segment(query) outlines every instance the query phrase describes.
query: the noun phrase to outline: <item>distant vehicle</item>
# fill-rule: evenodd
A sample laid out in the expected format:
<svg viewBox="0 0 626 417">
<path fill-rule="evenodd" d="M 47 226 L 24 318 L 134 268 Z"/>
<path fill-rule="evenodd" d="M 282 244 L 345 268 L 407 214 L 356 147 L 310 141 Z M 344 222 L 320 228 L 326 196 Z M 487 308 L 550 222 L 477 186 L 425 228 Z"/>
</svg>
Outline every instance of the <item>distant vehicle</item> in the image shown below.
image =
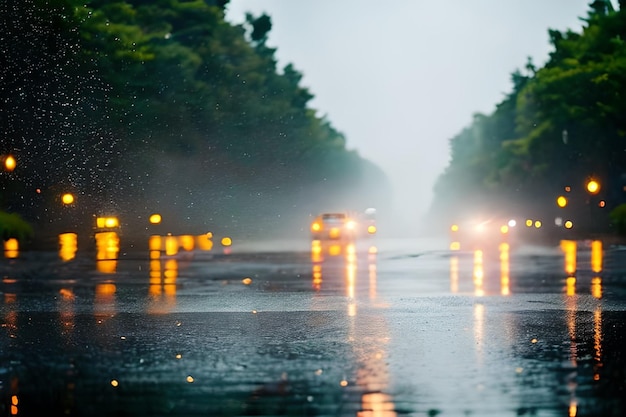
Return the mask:
<svg viewBox="0 0 626 417">
<path fill-rule="evenodd" d="M 465 250 L 486 249 L 504 243 L 511 243 L 511 235 L 516 226 L 517 222 L 512 219 L 495 219 L 476 219 L 452 224 L 450 227 L 450 249 L 455 250 Z"/>
<path fill-rule="evenodd" d="M 372 236 L 377 233 L 376 214 L 376 208 L 369 208 L 365 210 L 363 218 L 363 227 L 360 228 L 365 230 L 365 236 Z"/>
<path fill-rule="evenodd" d="M 356 231 L 357 225 L 355 221 L 345 213 L 323 213 L 316 217 L 311 224 L 311 234 L 313 239 L 320 240 L 353 240 L 356 236 Z"/>
</svg>

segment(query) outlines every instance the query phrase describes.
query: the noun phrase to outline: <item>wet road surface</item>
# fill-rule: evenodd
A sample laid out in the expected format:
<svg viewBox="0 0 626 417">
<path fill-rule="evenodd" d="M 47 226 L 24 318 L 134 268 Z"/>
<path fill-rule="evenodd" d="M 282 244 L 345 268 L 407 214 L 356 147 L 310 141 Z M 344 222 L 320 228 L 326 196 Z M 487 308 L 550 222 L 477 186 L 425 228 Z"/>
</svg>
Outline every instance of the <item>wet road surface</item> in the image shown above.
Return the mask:
<svg viewBox="0 0 626 417">
<path fill-rule="evenodd" d="M 0 394 L 2 415 L 139 416 L 446 416 L 621 416 L 625 414 L 624 388 L 626 384 L 626 248 L 581 242 L 553 247 L 507 248 L 465 252 L 448 251 L 444 241 L 374 241 L 341 246 L 300 242 L 278 251 L 275 244 L 214 250 L 177 251 L 174 255 L 144 251 L 119 252 L 115 260 L 96 260 L 94 253 L 79 253 L 64 262 L 56 252 L 21 253 L 16 259 L 0 259 Z"/>
</svg>

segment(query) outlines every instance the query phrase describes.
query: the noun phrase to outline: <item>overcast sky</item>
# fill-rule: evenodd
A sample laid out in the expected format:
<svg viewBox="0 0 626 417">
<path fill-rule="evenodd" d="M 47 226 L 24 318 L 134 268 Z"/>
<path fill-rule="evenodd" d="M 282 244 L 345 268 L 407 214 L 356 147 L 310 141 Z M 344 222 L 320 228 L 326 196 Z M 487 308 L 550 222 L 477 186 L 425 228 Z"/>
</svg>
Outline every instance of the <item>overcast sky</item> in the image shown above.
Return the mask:
<svg viewBox="0 0 626 417">
<path fill-rule="evenodd" d="M 489 114 L 511 89 L 510 73 L 524 67 L 529 55 L 538 67 L 545 63 L 551 50 L 548 39 L 548 29 L 581 31 L 590 0 L 248 0 L 230 0 L 226 19 L 233 23 L 243 23 L 246 11 L 258 16 L 264 12 L 271 17 L 273 25 L 267 46 L 275 47 L 280 69 L 290 62 L 304 75 L 302 83 L 315 97 L 310 106 L 329 119 L 333 126 L 346 135 L 349 149 L 353 149 L 382 168 L 391 180 L 404 215 L 419 216 L 427 210 L 432 199 L 432 188 L 436 179 L 449 163 L 449 140 L 470 124 L 474 113 L 479 112 Z"/>
</svg>

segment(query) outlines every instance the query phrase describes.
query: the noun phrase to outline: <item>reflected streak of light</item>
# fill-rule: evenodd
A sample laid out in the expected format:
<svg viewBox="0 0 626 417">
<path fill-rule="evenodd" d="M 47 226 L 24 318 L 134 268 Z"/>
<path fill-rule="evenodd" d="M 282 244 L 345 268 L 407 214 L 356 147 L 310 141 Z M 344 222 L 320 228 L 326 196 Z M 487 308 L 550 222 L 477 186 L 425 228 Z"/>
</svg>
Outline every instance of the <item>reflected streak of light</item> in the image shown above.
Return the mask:
<svg viewBox="0 0 626 417">
<path fill-rule="evenodd" d="M 18 413 L 18 409 L 19 399 L 17 395 L 12 395 L 11 398 L 11 415 L 17 415 Z"/>
<path fill-rule="evenodd" d="M 571 276 L 575 274 L 577 266 L 576 264 L 577 260 L 576 258 L 577 252 L 577 242 L 570 240 L 561 240 L 561 248 L 564 253 L 564 268 L 566 273 Z"/>
<path fill-rule="evenodd" d="M 149 237 L 148 247 L 152 254 L 153 251 L 159 252 L 162 248 L 162 240 L 161 236 L 157 235 L 153 235 Z"/>
<path fill-rule="evenodd" d="M 311 258 L 313 262 L 320 262 L 323 260 L 322 255 L 322 250 L 321 241 L 317 240 L 313 240 L 311 246 Z"/>
<path fill-rule="evenodd" d="M 594 312 L 594 360 L 596 363 L 594 367 L 594 380 L 600 380 L 599 370 L 602 366 L 602 341 L 603 337 L 602 332 L 602 311 L 600 307 L 597 307 Z"/>
<path fill-rule="evenodd" d="M 474 253 L 474 259 L 473 280 L 475 289 L 474 290 L 474 294 L 479 297 L 484 295 L 484 290 L 483 283 L 484 279 L 483 256 L 483 252 L 480 250 L 476 250 Z"/>
<path fill-rule="evenodd" d="M 165 251 L 166 255 L 171 256 L 175 255 L 179 252 L 178 251 L 179 244 L 177 236 L 167 235 L 165 239 Z"/>
<path fill-rule="evenodd" d="M 602 279 L 599 277 L 593 277 L 591 281 L 591 293 L 593 297 L 597 299 L 601 299 L 602 297 Z"/>
<path fill-rule="evenodd" d="M 97 271 L 104 273 L 115 273 L 117 264 L 117 258 L 119 251 L 119 237 L 116 232 L 100 232 L 95 234 L 97 250 L 96 258 L 97 260 Z"/>
<path fill-rule="evenodd" d="M 178 261 L 175 259 L 167 259 L 163 261 L 159 258 L 150 260 L 149 285 L 149 295 L 153 298 L 150 307 L 152 313 L 167 312 L 176 302 L 176 282 L 178 274 Z M 160 298 L 164 296 L 166 298 Z"/>
<path fill-rule="evenodd" d="M 598 273 L 602 271 L 603 251 L 602 246 L 602 242 L 598 240 L 594 240 L 591 244 L 591 267 L 593 272 Z"/>
<path fill-rule="evenodd" d="M 74 326 L 75 317 L 73 301 L 75 300 L 75 296 L 72 290 L 63 288 L 58 293 L 62 296 L 59 300 L 59 310 L 62 328 L 62 333 L 66 333 L 66 329 L 71 330 Z"/>
<path fill-rule="evenodd" d="M 14 238 L 7 239 L 9 240 L 4 241 L 4 254 L 6 258 L 13 259 L 18 257 L 19 255 L 19 244 L 18 240 Z"/>
<path fill-rule="evenodd" d="M 346 246 L 346 286 L 347 296 L 349 301 L 348 306 L 348 316 L 352 317 L 356 316 L 355 290 L 356 282 L 356 263 L 355 248 L 354 244 L 350 244 Z"/>
<path fill-rule="evenodd" d="M 116 272 L 117 262 L 116 260 L 98 260 L 97 265 L 97 270 L 100 272 L 104 273 L 111 274 Z"/>
<path fill-rule="evenodd" d="M 484 336 L 485 307 L 482 303 L 478 303 L 474 305 L 474 336 L 475 340 L 476 352 L 478 357 L 477 359 L 482 363 L 483 356 Z"/>
<path fill-rule="evenodd" d="M 567 277 L 567 288 L 566 311 L 566 317 L 568 332 L 570 339 L 570 360 L 575 368 L 577 365 L 577 354 L 576 331 L 576 323 L 577 301 L 575 294 L 575 285 L 576 279 L 573 277 Z"/>
<path fill-rule="evenodd" d="M 458 256 L 452 256 L 450 259 L 450 288 L 452 293 L 457 293 L 459 289 L 459 261 Z"/>
<path fill-rule="evenodd" d="M 312 274 L 313 280 L 313 287 L 316 291 L 321 289 L 322 281 L 322 265 L 317 263 L 313 265 L 313 270 Z"/>
<path fill-rule="evenodd" d="M 569 411 L 568 416 L 571 417 L 576 417 L 577 413 L 577 404 L 575 400 L 571 400 L 568 411 Z"/>
<path fill-rule="evenodd" d="M 175 259 L 169 259 L 165 261 L 164 272 L 164 277 L 163 284 L 164 291 L 167 296 L 175 296 L 176 292 L 176 282 L 178 274 L 178 261 Z"/>
<path fill-rule="evenodd" d="M 376 246 L 370 246 L 368 250 L 368 255 L 369 289 L 369 293 L 370 299 L 377 299 L 377 256 L 378 250 Z"/>
<path fill-rule="evenodd" d="M 94 310 L 98 313 L 111 313 L 115 312 L 115 303 L 116 285 L 112 283 L 103 283 L 96 285 L 95 291 Z"/>
<path fill-rule="evenodd" d="M 570 297 L 574 296 L 576 293 L 576 278 L 572 276 L 566 278 L 566 295 Z"/>
<path fill-rule="evenodd" d="M 395 406 L 390 395 L 380 392 L 373 392 L 369 393 L 363 394 L 362 399 L 362 411 L 357 412 L 357 417 L 394 417 L 398 415 L 394 410 Z"/>
<path fill-rule="evenodd" d="M 377 298 L 377 265 L 375 264 L 370 264 L 368 265 L 369 277 L 369 297 L 373 300 Z"/>
<path fill-rule="evenodd" d="M 61 260 L 65 261 L 69 261 L 75 258 L 77 250 L 77 233 L 63 233 L 59 235 L 59 256 Z"/>
<path fill-rule="evenodd" d="M 2 323 L 2 326 L 5 327 L 9 330 L 9 337 L 13 338 L 16 337 L 16 332 L 18 328 L 17 323 L 18 314 L 16 310 L 11 310 L 7 312 L 5 316 L 4 323 Z"/>
<path fill-rule="evenodd" d="M 499 245 L 500 253 L 500 257 L 501 265 L 500 263 L 501 274 L 500 278 L 501 288 L 501 295 L 510 295 L 510 259 L 509 250 L 510 248 L 508 243 L 503 243 Z"/>
</svg>

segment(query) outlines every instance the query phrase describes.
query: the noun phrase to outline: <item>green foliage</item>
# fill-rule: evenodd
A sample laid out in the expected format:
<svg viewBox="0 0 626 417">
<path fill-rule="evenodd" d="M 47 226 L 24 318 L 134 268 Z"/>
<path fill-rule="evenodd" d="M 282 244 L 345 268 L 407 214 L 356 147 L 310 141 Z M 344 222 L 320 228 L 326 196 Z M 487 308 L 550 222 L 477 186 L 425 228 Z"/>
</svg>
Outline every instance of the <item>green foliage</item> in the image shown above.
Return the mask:
<svg viewBox="0 0 626 417">
<path fill-rule="evenodd" d="M 22 218 L 19 214 L 0 211 L 0 238 L 5 241 L 11 238 L 15 238 L 22 243 L 26 242 L 32 238 L 34 234 L 32 226 Z"/>
<path fill-rule="evenodd" d="M 384 174 L 369 168 L 369 163 L 345 148 L 345 137 L 308 105 L 313 95 L 300 84 L 303 75 L 291 64 L 279 70 L 273 50 L 265 44 L 272 25 L 269 15 L 249 16 L 243 25 L 232 25 L 224 20 L 225 0 L 55 0 L 25 0 L 15 7 L 0 6 L 5 41 L 0 45 L 5 75 L 0 91 L 0 98 L 8 112 L 0 124 L 8 139 L 3 148 L 21 151 L 12 189 L 19 183 L 22 195 L 12 198 L 8 208 L 46 225 L 63 217 L 56 193 L 67 186 L 81 195 L 80 210 L 84 217 L 99 211 L 126 211 L 140 217 L 151 211 L 169 211 L 178 218 L 195 219 L 204 228 L 209 219 L 231 219 L 239 207 L 258 205 L 258 195 L 274 207 L 303 205 L 289 200 L 297 190 L 318 189 L 302 199 L 321 205 L 333 195 L 356 194 L 365 186 L 368 199 L 377 195 L 365 185 L 375 171 L 378 184 L 385 184 Z"/>
<path fill-rule="evenodd" d="M 449 168 L 443 173 L 437 186 L 434 207 L 440 210 L 444 202 L 456 202 L 455 206 L 468 195 L 490 196 L 477 204 L 479 209 L 491 209 L 495 207 L 516 207 L 522 212 L 536 212 L 551 213 L 554 196 L 569 185 L 579 193 L 578 200 L 584 201 L 583 185 L 586 178 L 593 176 L 603 184 L 601 198 L 606 199 L 607 207 L 615 207 L 625 199 L 621 177 L 626 171 L 626 120 L 623 116 L 626 112 L 626 43 L 626 11 L 616 11 L 603 2 L 596 2 L 591 9 L 583 33 L 549 31 L 549 39 L 554 48 L 545 67 L 537 68 L 529 61 L 526 66 L 526 74 L 517 71 L 512 75 L 513 91 L 496 109 L 493 114 L 475 117 L 472 124 L 451 140 L 451 160 Z"/>
<path fill-rule="evenodd" d="M 623 236 L 626 236 L 626 202 L 614 208 L 610 213 L 610 218 L 611 222 L 617 233 Z"/>
</svg>

